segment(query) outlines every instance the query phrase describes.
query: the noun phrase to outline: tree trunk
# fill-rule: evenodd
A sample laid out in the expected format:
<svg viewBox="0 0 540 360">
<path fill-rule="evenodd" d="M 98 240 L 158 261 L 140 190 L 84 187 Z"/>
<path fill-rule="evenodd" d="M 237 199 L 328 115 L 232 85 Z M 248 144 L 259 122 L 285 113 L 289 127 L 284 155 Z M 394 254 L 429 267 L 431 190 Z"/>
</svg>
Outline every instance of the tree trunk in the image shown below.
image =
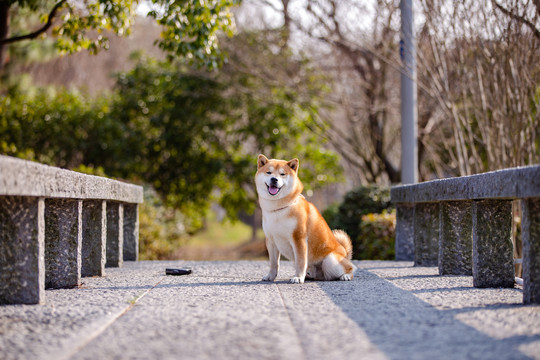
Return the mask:
<svg viewBox="0 0 540 360">
<path fill-rule="evenodd" d="M 283 17 L 284 23 L 283 28 L 282 39 L 281 50 L 283 51 L 287 49 L 289 44 L 291 20 L 289 12 L 289 1 L 291 0 L 282 0 L 283 10 Z"/>
<path fill-rule="evenodd" d="M 6 39 L 9 34 L 9 13 L 10 5 L 9 1 L 0 1 L 0 40 Z M 6 45 L 0 43 L 0 72 L 3 70 L 5 61 L 5 55 Z"/>
</svg>

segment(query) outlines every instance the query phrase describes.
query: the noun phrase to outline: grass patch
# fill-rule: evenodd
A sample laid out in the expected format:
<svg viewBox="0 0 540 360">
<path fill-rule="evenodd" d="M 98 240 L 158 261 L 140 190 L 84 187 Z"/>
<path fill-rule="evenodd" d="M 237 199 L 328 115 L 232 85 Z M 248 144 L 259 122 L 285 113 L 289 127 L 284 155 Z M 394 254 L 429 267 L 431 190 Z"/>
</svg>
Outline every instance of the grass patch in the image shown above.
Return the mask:
<svg viewBox="0 0 540 360">
<path fill-rule="evenodd" d="M 257 241 L 251 241 L 252 231 L 251 227 L 241 222 L 219 221 L 213 213 L 206 221 L 205 228 L 185 241 L 187 243 L 176 250 L 173 255 L 175 259 L 192 260 L 227 260 L 266 259 L 266 248 L 264 242 L 264 235 L 262 229 L 257 232 Z"/>
<path fill-rule="evenodd" d="M 205 219 L 203 228 L 193 235 L 189 235 L 183 225 L 184 218 L 178 211 L 165 207 L 157 196 L 152 192 L 145 192 L 145 202 L 139 207 L 139 259 L 144 260 L 233 260 L 259 257 L 265 253 L 264 242 L 264 235 L 261 228 L 257 234 L 258 242 L 251 242 L 252 230 L 250 226 L 238 221 L 234 222 L 228 221 L 219 221 L 216 213 L 210 212 L 208 218 Z"/>
<path fill-rule="evenodd" d="M 194 246 L 208 246 L 208 245 L 220 247 L 239 245 L 250 240 L 252 231 L 251 227 L 239 221 L 233 222 L 228 221 L 222 222 L 217 219 L 215 213 L 212 213 L 207 220 L 204 228 L 192 236 L 187 240 L 187 244 Z"/>
</svg>

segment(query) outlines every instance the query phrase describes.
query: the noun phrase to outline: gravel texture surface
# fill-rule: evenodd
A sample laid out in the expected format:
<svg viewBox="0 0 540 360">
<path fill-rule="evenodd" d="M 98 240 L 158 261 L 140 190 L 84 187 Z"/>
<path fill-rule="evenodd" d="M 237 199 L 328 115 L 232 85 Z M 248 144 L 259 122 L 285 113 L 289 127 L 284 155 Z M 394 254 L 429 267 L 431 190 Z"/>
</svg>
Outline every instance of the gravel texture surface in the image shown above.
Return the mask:
<svg viewBox="0 0 540 360">
<path fill-rule="evenodd" d="M 9 359 L 540 359 L 540 306 L 522 305 L 523 295 L 519 288 L 495 289 L 474 289 L 471 276 L 438 276 L 438 268 L 413 267 L 411 262 L 356 261 L 358 268 L 352 282 L 307 282 L 303 284 L 289 284 L 288 279 L 295 273 L 290 263 L 283 262 L 276 282 L 270 283 L 259 281 L 268 269 L 265 261 L 210 262 L 161 261 L 151 262 L 125 262 L 122 268 L 108 269 L 105 277 L 83 278 L 82 288 L 65 290 L 47 290 L 45 305 L 0 305 L 0 359 Z M 193 268 L 193 274 L 184 276 L 165 276 L 165 267 L 187 267 Z"/>
</svg>

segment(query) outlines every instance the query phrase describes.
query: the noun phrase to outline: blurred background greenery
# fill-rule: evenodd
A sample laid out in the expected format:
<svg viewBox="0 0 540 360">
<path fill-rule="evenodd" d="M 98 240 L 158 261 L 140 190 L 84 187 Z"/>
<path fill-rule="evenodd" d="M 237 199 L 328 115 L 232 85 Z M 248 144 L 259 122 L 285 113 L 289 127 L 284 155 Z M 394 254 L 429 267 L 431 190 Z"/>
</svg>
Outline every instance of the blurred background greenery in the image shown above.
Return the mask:
<svg viewBox="0 0 540 360">
<path fill-rule="evenodd" d="M 306 197 L 317 205 L 333 228 L 344 228 L 353 240 L 356 259 L 393 259 L 395 211 L 389 202 L 389 186 L 400 182 L 399 51 L 399 1 L 201 0 L 174 1 L 100 0 L 85 2 L 74 0 L 12 0 L 0 2 L 0 153 L 84 172 L 138 183 L 145 187 L 145 201 L 140 210 L 141 259 L 236 259 L 265 257 L 265 250 L 253 180 L 257 153 L 276 158 L 298 158 Z M 540 4 L 515 0 L 493 0 L 482 5 L 474 1 L 415 1 L 418 50 L 419 171 L 421 180 L 462 175 L 540 162 Z"/>
</svg>

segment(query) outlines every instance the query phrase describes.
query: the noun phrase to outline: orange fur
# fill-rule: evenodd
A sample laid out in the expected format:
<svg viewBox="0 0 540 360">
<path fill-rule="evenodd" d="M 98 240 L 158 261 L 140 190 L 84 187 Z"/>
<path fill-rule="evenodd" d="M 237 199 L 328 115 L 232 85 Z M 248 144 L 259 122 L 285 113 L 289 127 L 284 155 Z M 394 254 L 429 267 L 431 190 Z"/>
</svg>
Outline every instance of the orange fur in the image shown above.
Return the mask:
<svg viewBox="0 0 540 360">
<path fill-rule="evenodd" d="M 300 162 L 296 159 L 288 161 L 282 160 L 269 160 L 263 155 L 259 155 L 257 172 L 255 178 L 260 203 L 263 214 L 263 227 L 267 239 L 266 243 L 270 257 L 270 273 L 262 279 L 273 281 L 277 275 L 279 267 L 279 255 L 282 254 L 294 262 L 296 274 L 290 282 L 303 283 L 307 273 L 308 277 L 319 280 L 351 280 L 355 267 L 350 261 L 352 254 L 352 247 L 349 237 L 342 231 L 332 231 L 314 205 L 306 200 L 301 194 L 303 186 L 297 175 Z"/>
</svg>

